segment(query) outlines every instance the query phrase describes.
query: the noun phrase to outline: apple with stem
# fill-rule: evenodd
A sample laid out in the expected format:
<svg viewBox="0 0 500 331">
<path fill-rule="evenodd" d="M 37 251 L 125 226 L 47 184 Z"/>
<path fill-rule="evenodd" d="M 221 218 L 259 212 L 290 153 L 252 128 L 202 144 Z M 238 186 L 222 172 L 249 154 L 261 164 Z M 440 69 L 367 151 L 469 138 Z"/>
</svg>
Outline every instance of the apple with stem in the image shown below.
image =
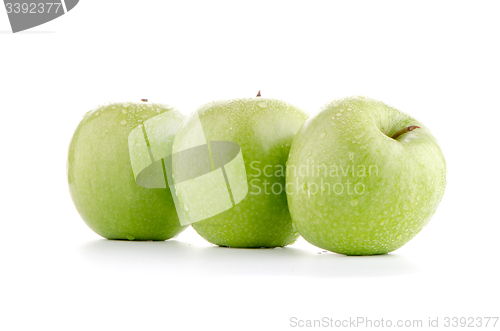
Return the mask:
<svg viewBox="0 0 500 331">
<path fill-rule="evenodd" d="M 87 225 L 98 234 L 109 239 L 148 240 L 164 240 L 172 238 L 182 231 L 185 227 L 180 225 L 170 190 L 163 184 L 163 188 L 150 188 L 139 186 L 134 175 L 132 160 L 137 159 L 129 145 L 130 135 L 133 130 L 140 133 L 140 138 L 144 140 L 142 133 L 146 126 L 150 136 L 149 143 L 155 143 L 163 149 L 171 147 L 175 133 L 185 117 L 173 108 L 162 104 L 150 103 L 144 99 L 142 103 L 112 103 L 100 106 L 86 114 L 74 133 L 69 149 L 67 168 L 70 193 L 76 208 Z M 146 125 L 147 121 L 163 118 L 163 125 Z M 161 159 L 168 155 L 160 155 Z M 145 161 L 149 162 L 148 154 Z M 147 148 L 145 141 L 143 146 Z"/>
<path fill-rule="evenodd" d="M 244 248 L 271 247 L 284 246 L 294 242 L 299 235 L 293 227 L 287 205 L 285 187 L 285 166 L 293 138 L 308 116 L 304 111 L 283 101 L 260 97 L 260 90 L 256 98 L 220 101 L 208 103 L 202 106 L 184 122 L 175 138 L 173 149 L 174 155 L 190 149 L 197 145 L 202 147 L 208 144 L 212 162 L 212 168 L 214 175 L 219 169 L 214 164 L 215 159 L 214 154 L 216 143 L 231 142 L 240 147 L 242 155 L 240 177 L 233 181 L 229 173 L 224 175 L 232 186 L 231 202 L 225 188 L 224 180 L 221 173 L 223 188 L 205 183 L 194 188 L 198 196 L 193 199 L 193 194 L 178 187 L 177 194 L 189 220 L 193 205 L 199 209 L 209 208 L 226 196 L 230 207 L 215 215 L 202 219 L 190 220 L 194 229 L 206 240 L 220 246 Z M 178 180 L 179 174 L 190 166 L 173 162 L 173 176 Z M 239 187 L 240 200 L 234 198 L 238 194 L 234 187 Z M 243 182 L 245 185 L 243 195 L 241 187 Z"/>
<path fill-rule="evenodd" d="M 351 97 L 329 103 L 315 116 L 308 119 L 295 138 L 288 159 L 286 180 L 288 203 L 294 226 L 307 241 L 321 248 L 345 255 L 371 255 L 388 253 L 402 246 L 415 236 L 430 220 L 442 198 L 446 182 L 446 164 L 440 148 L 430 130 L 418 121 L 404 113 L 381 102 L 362 97 Z"/>
</svg>

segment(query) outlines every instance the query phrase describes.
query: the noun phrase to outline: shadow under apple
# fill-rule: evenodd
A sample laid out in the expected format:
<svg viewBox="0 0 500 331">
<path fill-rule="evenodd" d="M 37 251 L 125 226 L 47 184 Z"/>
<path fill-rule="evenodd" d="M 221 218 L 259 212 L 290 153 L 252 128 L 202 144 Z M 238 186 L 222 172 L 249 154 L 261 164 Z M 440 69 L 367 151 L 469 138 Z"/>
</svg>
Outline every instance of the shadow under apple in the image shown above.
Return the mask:
<svg viewBox="0 0 500 331">
<path fill-rule="evenodd" d="M 359 277 L 382 277 L 418 273 L 418 267 L 406 257 L 395 254 L 350 257 L 324 251 L 308 250 L 292 247 L 269 249 L 240 249 L 211 246 L 196 246 L 175 240 L 156 242 L 141 242 L 115 241 L 102 239 L 88 242 L 78 247 L 78 253 L 84 258 L 87 263 L 101 267 L 110 268 L 115 271 L 154 272 L 165 272 L 171 276 L 188 277 L 235 277 L 258 276 L 295 277 L 348 278 Z"/>
</svg>

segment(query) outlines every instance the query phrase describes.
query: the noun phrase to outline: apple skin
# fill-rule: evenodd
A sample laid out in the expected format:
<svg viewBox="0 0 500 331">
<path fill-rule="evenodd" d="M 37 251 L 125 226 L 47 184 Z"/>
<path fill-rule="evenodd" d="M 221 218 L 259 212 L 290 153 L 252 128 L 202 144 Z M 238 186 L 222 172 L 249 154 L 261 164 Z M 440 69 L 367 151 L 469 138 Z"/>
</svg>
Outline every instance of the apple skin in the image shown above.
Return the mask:
<svg viewBox="0 0 500 331">
<path fill-rule="evenodd" d="M 287 184 L 290 188 L 287 192 L 288 203 L 294 226 L 309 243 L 330 251 L 347 255 L 371 255 L 388 253 L 402 246 L 415 236 L 428 222 L 436 210 L 442 198 L 446 183 L 446 164 L 436 139 L 424 125 L 407 115 L 381 102 L 362 97 L 351 97 L 329 103 L 316 115 L 308 119 L 293 141 L 287 166 Z M 393 139 L 389 137 L 400 130 L 413 124 L 420 127 Z"/>
<path fill-rule="evenodd" d="M 74 133 L 69 149 L 67 168 L 70 193 L 76 208 L 87 225 L 98 234 L 108 239 L 149 240 L 166 240 L 175 236 L 186 228 L 180 225 L 172 197 L 169 189 L 152 189 L 139 186 L 135 182 L 129 154 L 128 139 L 131 130 L 150 118 L 165 112 L 171 112 L 175 114 L 174 118 L 180 126 L 185 117 L 173 108 L 165 105 L 152 103 L 111 103 L 97 108 L 86 114 Z"/>
<path fill-rule="evenodd" d="M 280 100 L 259 97 L 251 99 L 242 99 L 214 102 L 203 105 L 197 111 L 207 141 L 229 141 L 239 144 L 244 160 L 249 190 L 245 198 L 233 207 L 215 216 L 193 223 L 192 227 L 204 238 L 211 243 L 221 246 L 240 248 L 275 247 L 285 246 L 295 241 L 299 235 L 292 226 L 285 193 L 285 172 L 286 162 L 293 138 L 308 116 L 305 112 L 298 108 Z M 175 137 L 173 148 L 174 153 L 185 149 L 194 133 L 194 121 L 192 116 L 185 121 Z M 278 194 L 266 194 L 264 186 L 267 185 L 267 192 L 271 192 L 270 187 L 274 184 L 283 190 Z M 179 201 L 183 201 L 182 193 L 178 192 Z M 174 179 L 176 175 L 176 163 L 173 167 Z M 282 174 L 275 175 L 281 166 Z M 266 175 L 263 171 L 268 165 Z"/>
</svg>

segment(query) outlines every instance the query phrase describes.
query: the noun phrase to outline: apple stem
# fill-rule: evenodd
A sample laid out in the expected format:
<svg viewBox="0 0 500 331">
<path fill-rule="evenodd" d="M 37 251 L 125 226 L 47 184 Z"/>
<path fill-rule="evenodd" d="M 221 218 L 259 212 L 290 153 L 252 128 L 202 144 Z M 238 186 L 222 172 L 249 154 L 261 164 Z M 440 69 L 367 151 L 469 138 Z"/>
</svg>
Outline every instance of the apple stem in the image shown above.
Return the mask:
<svg viewBox="0 0 500 331">
<path fill-rule="evenodd" d="M 415 130 L 413 129 L 421 128 L 418 126 L 409 126 L 402 129 L 397 132 L 390 138 L 395 139 L 396 139 L 400 136 L 406 133 Z"/>
<path fill-rule="evenodd" d="M 141 99 L 142 102 L 148 102 L 148 99 Z"/>
<path fill-rule="evenodd" d="M 259 90 L 257 95 L 255 96 L 257 97 L 261 97 L 261 91 Z"/>
</svg>

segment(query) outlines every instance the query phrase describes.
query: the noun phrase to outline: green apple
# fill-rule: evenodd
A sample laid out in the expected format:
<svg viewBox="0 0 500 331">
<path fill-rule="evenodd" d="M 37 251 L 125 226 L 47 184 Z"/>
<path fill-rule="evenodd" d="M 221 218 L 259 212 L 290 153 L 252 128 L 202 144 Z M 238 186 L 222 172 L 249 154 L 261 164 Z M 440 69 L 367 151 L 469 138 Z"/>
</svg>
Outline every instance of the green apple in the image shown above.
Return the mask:
<svg viewBox="0 0 500 331">
<path fill-rule="evenodd" d="M 153 103 L 111 103 L 97 108 L 86 114 L 74 133 L 70 146 L 67 166 L 69 187 L 72 199 L 79 213 L 88 226 L 99 235 L 109 239 L 148 240 L 165 240 L 174 237 L 184 229 L 179 222 L 171 193 L 168 188 L 148 188 L 139 186 L 136 182 L 131 162 L 134 155 L 130 155 L 129 146 L 130 133 L 135 129 L 142 134 L 142 130 L 150 120 L 161 117 L 165 120 L 166 116 L 170 129 L 166 130 L 165 125 L 149 125 L 150 137 L 160 137 L 154 143 L 165 146 L 172 145 L 173 137 L 184 119 L 183 115 L 173 108 L 165 105 Z"/>
<path fill-rule="evenodd" d="M 194 229 L 206 240 L 220 246 L 245 248 L 285 246 L 295 241 L 298 235 L 292 226 L 286 200 L 285 183 L 285 166 L 293 138 L 308 116 L 304 111 L 283 101 L 272 99 L 258 97 L 251 99 L 242 99 L 214 102 L 203 105 L 185 121 L 175 137 L 173 149 L 174 156 L 197 145 L 208 144 L 212 160 L 216 162 L 214 153 L 217 142 L 232 142 L 241 149 L 241 170 L 233 180 L 230 174 L 235 174 L 236 166 L 225 170 L 235 202 L 222 212 L 206 218 L 200 217 L 193 222 L 190 206 L 212 206 L 219 203 L 215 200 L 224 198 L 225 184 L 218 186 L 216 181 L 196 187 L 196 191 L 187 192 L 181 188 L 177 188 L 177 195 L 185 210 L 189 209 L 186 214 Z M 177 182 L 180 172 L 190 166 L 173 162 L 173 175 Z M 214 165 L 212 161 L 212 174 L 216 174 Z M 245 188 L 240 187 L 243 181 Z M 199 195 L 193 198 L 193 194 Z"/>
<path fill-rule="evenodd" d="M 332 102 L 323 108 L 321 112 L 308 120 L 300 130 L 293 142 L 287 166 L 287 193 L 288 203 L 294 226 L 307 241 L 321 248 L 345 255 L 368 255 L 388 253 L 402 246 L 415 236 L 428 222 L 436 210 L 444 192 L 446 180 L 446 165 L 441 151 L 435 138 L 423 124 L 404 113 L 381 102 L 361 97 L 352 97 Z"/>
</svg>

